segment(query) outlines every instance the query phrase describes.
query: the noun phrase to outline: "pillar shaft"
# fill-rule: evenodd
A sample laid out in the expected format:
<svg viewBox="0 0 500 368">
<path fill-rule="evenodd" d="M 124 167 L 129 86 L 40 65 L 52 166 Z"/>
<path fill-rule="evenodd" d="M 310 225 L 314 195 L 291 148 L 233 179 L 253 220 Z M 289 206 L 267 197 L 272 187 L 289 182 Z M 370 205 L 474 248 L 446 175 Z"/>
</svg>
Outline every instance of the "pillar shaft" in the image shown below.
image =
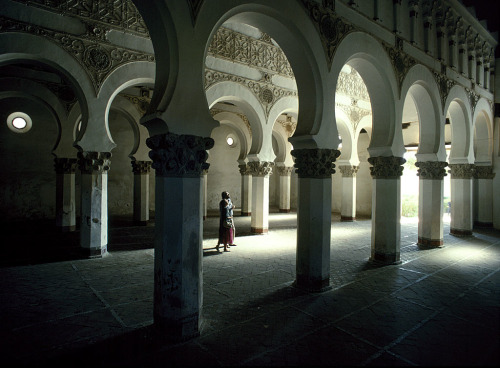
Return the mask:
<svg viewBox="0 0 500 368">
<path fill-rule="evenodd" d="M 252 176 L 249 171 L 249 168 L 247 164 L 239 165 L 241 176 L 241 216 L 251 216 L 252 194 Z"/>
<path fill-rule="evenodd" d="M 451 211 L 450 234 L 460 236 L 471 235 L 473 227 L 472 186 L 472 180 L 474 165 L 470 164 L 453 164 L 448 166 L 450 166 L 451 180 Z"/>
<path fill-rule="evenodd" d="M 417 162 L 419 181 L 419 207 L 418 216 L 419 220 L 418 225 L 418 244 L 422 246 L 431 247 L 441 246 L 443 243 L 443 206 L 444 184 L 443 178 L 447 175 L 445 169 L 447 162 L 431 161 L 426 162 Z"/>
<path fill-rule="evenodd" d="M 373 181 L 372 202 L 371 256 L 370 260 L 378 263 L 391 264 L 400 263 L 400 229 L 401 207 L 401 187 L 400 178 L 402 174 L 404 159 L 400 157 L 388 156 L 390 157 L 372 157 L 368 159 L 369 163 L 374 166 L 370 168 Z"/>
<path fill-rule="evenodd" d="M 76 228 L 76 213 L 75 190 L 75 174 L 77 163 L 77 159 L 69 158 L 55 158 L 56 182 L 56 226 L 58 227 L 63 231 L 74 231 Z"/>
<path fill-rule="evenodd" d="M 334 161 L 339 155 L 341 151 L 326 149 L 301 149 L 290 152 L 295 158 L 295 165 L 298 176 L 297 240 L 296 271 L 296 277 L 295 286 L 306 290 L 319 292 L 330 289 L 330 263 L 331 213 L 332 181 L 331 176 L 335 171 Z"/>
<path fill-rule="evenodd" d="M 354 221 L 356 218 L 356 174 L 359 168 L 358 166 L 344 165 L 339 167 L 339 169 L 342 174 L 342 187 L 341 210 L 341 221 Z"/>
<path fill-rule="evenodd" d="M 262 162 L 254 161 L 248 163 L 249 171 L 252 176 L 252 195 L 251 218 L 251 233 L 264 234 L 268 232 L 269 222 L 269 177 L 272 173 L 273 162 Z"/>
<path fill-rule="evenodd" d="M 108 232 L 107 184 L 108 180 L 107 172 L 109 169 L 111 153 L 107 152 L 86 152 L 78 152 L 78 162 L 81 173 L 81 213 L 80 236 L 80 243 L 85 255 L 92 258 L 104 256 L 107 252 Z"/>
<path fill-rule="evenodd" d="M 149 220 L 149 175 L 151 167 L 151 161 L 132 161 L 132 165 L 134 176 L 134 192 L 133 213 L 134 223 L 140 225 L 146 225 Z"/>
<path fill-rule="evenodd" d="M 495 176 L 492 166 L 475 166 L 474 178 L 476 178 L 478 198 L 477 199 L 477 218 L 474 225 L 481 227 L 493 227 L 493 179 Z"/>
<path fill-rule="evenodd" d="M 290 200 L 291 178 L 291 173 L 293 169 L 292 167 L 278 166 L 276 170 L 279 176 L 279 190 L 278 194 L 279 200 L 279 211 L 282 213 L 286 213 L 290 212 Z"/>
<path fill-rule="evenodd" d="M 212 148 L 214 144 L 213 139 L 187 135 L 179 135 L 168 133 L 148 138 L 146 142 L 151 151 L 150 156 L 153 161 L 152 167 L 156 170 L 155 183 L 155 225 L 154 296 L 154 325 L 163 333 L 175 340 L 190 338 L 199 335 L 201 323 L 202 293 L 202 195 L 201 175 L 202 170 L 208 169 L 206 150 Z"/>
<path fill-rule="evenodd" d="M 207 217 L 208 207 L 208 195 L 207 197 L 208 189 L 208 170 L 203 170 L 201 178 L 202 178 L 202 192 L 203 214 L 203 219 L 204 221 Z"/>
</svg>

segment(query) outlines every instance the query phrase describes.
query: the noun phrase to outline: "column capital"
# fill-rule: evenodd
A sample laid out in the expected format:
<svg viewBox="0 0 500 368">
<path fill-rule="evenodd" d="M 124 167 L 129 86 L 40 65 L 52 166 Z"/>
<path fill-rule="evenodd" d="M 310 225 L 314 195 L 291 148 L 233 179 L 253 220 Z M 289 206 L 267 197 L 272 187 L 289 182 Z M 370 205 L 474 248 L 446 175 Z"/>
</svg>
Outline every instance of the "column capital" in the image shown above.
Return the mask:
<svg viewBox="0 0 500 368">
<path fill-rule="evenodd" d="M 110 164 L 111 152 L 82 151 L 83 152 L 78 152 L 78 164 L 80 171 L 84 174 L 91 174 L 95 172 L 102 173 L 110 169 Z"/>
<path fill-rule="evenodd" d="M 368 162 L 373 166 L 370 169 L 371 176 L 375 179 L 394 179 L 399 178 L 402 174 L 404 168 L 402 166 L 406 161 L 403 157 L 387 156 L 379 156 L 377 157 L 372 157 L 368 158 Z"/>
<path fill-rule="evenodd" d="M 418 168 L 417 176 L 418 176 L 422 179 L 438 180 L 442 180 L 447 175 L 445 169 L 448 164 L 447 162 L 435 161 L 422 161 L 414 163 Z"/>
<path fill-rule="evenodd" d="M 214 146 L 214 140 L 209 137 L 202 137 L 191 135 L 179 135 L 172 133 L 154 135 L 146 140 L 146 144 L 151 149 L 149 155 L 153 162 L 152 166 L 156 171 L 156 176 L 167 177 L 200 177 L 203 169 L 208 169 L 209 165 L 206 161 L 209 155 L 206 151 Z"/>
<path fill-rule="evenodd" d="M 493 173 L 493 166 L 480 166 L 476 165 L 474 171 L 473 176 L 474 174 L 474 178 L 481 179 L 493 179 L 497 173 Z"/>
<path fill-rule="evenodd" d="M 249 168 L 248 164 L 245 163 L 243 164 L 238 165 L 240 173 L 242 176 L 245 175 L 250 175 Z"/>
<path fill-rule="evenodd" d="M 295 157 L 295 164 L 296 172 L 300 178 L 330 178 L 335 172 L 335 165 L 334 163 L 337 157 L 340 156 L 340 151 L 332 149 L 295 149 L 291 151 L 292 156 Z"/>
<path fill-rule="evenodd" d="M 470 179 L 473 177 L 475 169 L 473 164 L 449 164 L 450 170 L 448 171 L 451 175 L 451 179 Z"/>
<path fill-rule="evenodd" d="M 359 170 L 359 166 L 349 165 L 342 165 L 338 167 L 342 175 L 342 177 L 355 177 L 358 170 Z"/>
<path fill-rule="evenodd" d="M 75 158 L 60 158 L 56 157 L 55 159 L 54 157 L 54 164 L 55 170 L 57 174 L 74 174 L 76 170 L 77 164 L 77 159 Z"/>
<path fill-rule="evenodd" d="M 133 161 L 131 162 L 133 173 L 136 174 L 148 174 L 150 171 L 152 163 L 151 161 Z"/>
<path fill-rule="evenodd" d="M 292 170 L 293 172 L 293 167 L 285 166 L 276 166 L 276 171 L 279 176 L 291 176 Z"/>
<path fill-rule="evenodd" d="M 274 162 L 256 161 L 252 161 L 247 163 L 248 169 L 248 174 L 250 174 L 254 176 L 259 176 L 263 177 L 271 175 L 274 164 Z"/>
</svg>

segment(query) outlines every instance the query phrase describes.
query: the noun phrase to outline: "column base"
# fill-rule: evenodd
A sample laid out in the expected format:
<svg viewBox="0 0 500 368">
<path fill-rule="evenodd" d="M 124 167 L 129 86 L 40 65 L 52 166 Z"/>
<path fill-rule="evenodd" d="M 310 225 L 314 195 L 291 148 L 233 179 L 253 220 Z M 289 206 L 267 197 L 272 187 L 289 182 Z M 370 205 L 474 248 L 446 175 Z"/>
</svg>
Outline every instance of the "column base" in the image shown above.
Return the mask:
<svg viewBox="0 0 500 368">
<path fill-rule="evenodd" d="M 486 228 L 490 228 L 493 227 L 493 223 L 491 222 L 485 222 L 475 221 L 474 223 L 474 227 Z"/>
<path fill-rule="evenodd" d="M 160 338 L 173 342 L 183 342 L 200 336 L 199 319 L 198 314 L 184 317 L 181 321 L 175 321 L 165 320 L 160 317 L 155 316 L 154 325 L 155 334 Z"/>
<path fill-rule="evenodd" d="M 242 210 L 241 215 L 242 216 L 251 216 L 251 212 L 243 212 Z"/>
<path fill-rule="evenodd" d="M 370 262 L 376 265 L 397 265 L 403 263 L 400 259 L 400 253 L 391 254 L 381 253 L 376 253 L 370 257 L 369 262 Z"/>
<path fill-rule="evenodd" d="M 297 276 L 296 280 L 293 282 L 292 286 L 299 289 L 309 292 L 313 292 L 318 293 L 327 291 L 332 289 L 329 278 L 321 280 L 312 280 L 305 276 Z"/>
<path fill-rule="evenodd" d="M 72 232 L 76 231 L 76 225 L 71 225 L 73 226 L 61 226 L 60 228 L 61 232 Z"/>
<path fill-rule="evenodd" d="M 419 247 L 430 248 L 435 248 L 439 247 L 443 245 L 443 239 L 431 239 L 420 237 L 418 237 L 418 241 L 417 244 Z"/>
<path fill-rule="evenodd" d="M 251 232 L 257 234 L 267 234 L 268 232 L 268 228 L 257 228 L 251 227 Z"/>
<path fill-rule="evenodd" d="M 472 231 L 470 230 L 466 230 L 456 229 L 450 228 L 450 234 L 456 236 L 470 236 L 472 235 Z"/>
<path fill-rule="evenodd" d="M 145 220 L 134 220 L 134 225 L 137 226 L 147 226 L 149 221 Z"/>
<path fill-rule="evenodd" d="M 279 212 L 282 213 L 289 213 L 292 211 L 289 209 L 279 209 Z"/>
<path fill-rule="evenodd" d="M 92 259 L 97 258 L 101 258 L 105 257 L 108 253 L 107 252 L 107 245 L 106 247 L 100 248 L 81 248 L 81 253 L 84 257 Z"/>
<path fill-rule="evenodd" d="M 341 221 L 346 222 L 352 222 L 356 220 L 356 217 L 344 216 L 341 215 Z"/>
</svg>

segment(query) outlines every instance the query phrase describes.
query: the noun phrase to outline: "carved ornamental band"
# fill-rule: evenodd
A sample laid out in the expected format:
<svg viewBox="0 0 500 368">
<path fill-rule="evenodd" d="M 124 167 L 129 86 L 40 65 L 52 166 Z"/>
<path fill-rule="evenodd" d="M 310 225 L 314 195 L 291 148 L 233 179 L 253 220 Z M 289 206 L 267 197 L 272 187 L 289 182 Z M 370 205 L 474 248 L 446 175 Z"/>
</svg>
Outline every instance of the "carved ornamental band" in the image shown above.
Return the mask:
<svg viewBox="0 0 500 368">
<path fill-rule="evenodd" d="M 497 174 L 493 173 L 493 166 L 477 166 L 476 164 L 474 173 L 474 177 L 478 179 L 493 179 L 496 175 Z"/>
<path fill-rule="evenodd" d="M 247 164 L 242 164 L 238 165 L 240 173 L 242 176 L 247 175 L 251 175 L 249 168 Z"/>
<path fill-rule="evenodd" d="M 71 174 L 75 173 L 77 164 L 77 159 L 73 158 L 55 158 L 54 160 L 54 164 L 55 170 L 57 174 Z"/>
<path fill-rule="evenodd" d="M 292 170 L 293 172 L 293 167 L 283 166 L 277 166 L 276 169 L 277 174 L 280 176 L 291 176 Z"/>
<path fill-rule="evenodd" d="M 248 163 L 248 173 L 254 176 L 267 176 L 272 174 L 272 169 L 275 163 L 271 162 L 265 162 L 253 161 Z"/>
<path fill-rule="evenodd" d="M 359 166 L 343 165 L 338 167 L 342 175 L 342 177 L 355 177 L 357 172 L 359 168 Z"/>
<path fill-rule="evenodd" d="M 370 167 L 371 175 L 374 179 L 394 179 L 399 178 L 402 174 L 404 168 L 402 166 L 406 161 L 403 157 L 387 156 L 380 156 L 378 157 L 372 157 L 368 158 L 368 162 L 372 165 L 371 169 Z"/>
<path fill-rule="evenodd" d="M 131 162 L 133 173 L 136 174 L 148 174 L 150 171 L 152 163 L 151 161 L 133 161 Z"/>
<path fill-rule="evenodd" d="M 296 149 L 291 151 L 292 156 L 295 157 L 295 164 L 296 172 L 300 178 L 328 178 L 335 173 L 335 166 L 334 162 L 340 154 L 340 150 L 328 149 Z"/>
<path fill-rule="evenodd" d="M 447 162 L 435 161 L 429 161 L 425 162 L 416 162 L 415 164 L 418 168 L 417 176 L 418 176 L 422 179 L 441 180 L 447 175 L 445 170 L 446 166 L 448 166 Z"/>
<path fill-rule="evenodd" d="M 110 168 L 110 164 L 111 152 L 102 152 L 86 151 L 78 152 L 78 164 L 80 171 L 84 174 L 102 173 L 108 171 Z"/>
<path fill-rule="evenodd" d="M 214 146 L 214 139 L 207 137 L 202 137 L 191 135 L 179 135 L 171 133 L 156 135 L 147 139 L 146 144 L 151 149 L 149 155 L 153 162 L 152 166 L 156 171 L 156 175 L 164 177 L 200 177 L 203 170 L 208 169 L 209 165 L 206 161 L 209 157 L 206 151 Z"/>
<path fill-rule="evenodd" d="M 449 165 L 450 169 L 449 172 L 451 175 L 451 179 L 470 179 L 473 177 L 475 169 L 473 164 L 453 164 Z"/>
</svg>

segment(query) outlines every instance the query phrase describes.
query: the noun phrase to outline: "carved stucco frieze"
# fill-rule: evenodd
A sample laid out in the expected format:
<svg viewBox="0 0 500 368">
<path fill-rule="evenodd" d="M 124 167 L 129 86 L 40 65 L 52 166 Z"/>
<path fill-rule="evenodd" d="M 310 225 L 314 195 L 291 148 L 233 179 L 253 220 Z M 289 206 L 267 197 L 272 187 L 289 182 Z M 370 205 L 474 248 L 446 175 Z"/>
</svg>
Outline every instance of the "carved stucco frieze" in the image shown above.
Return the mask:
<svg viewBox="0 0 500 368">
<path fill-rule="evenodd" d="M 493 172 L 493 166 L 482 166 L 476 165 L 474 171 L 473 176 L 474 174 L 474 178 L 481 179 L 492 179 L 495 177 L 496 173 Z"/>
<path fill-rule="evenodd" d="M 75 158 L 55 158 L 54 160 L 54 164 L 55 170 L 57 174 L 74 174 L 76 170 L 77 164 L 77 159 Z"/>
<path fill-rule="evenodd" d="M 447 176 L 445 167 L 448 166 L 448 162 L 434 161 L 426 161 L 424 162 L 416 162 L 415 164 L 418 168 L 417 175 L 422 179 L 438 180 L 442 180 L 446 176 Z"/>
<path fill-rule="evenodd" d="M 354 26 L 346 22 L 340 17 L 335 14 L 331 7 L 325 7 L 312 0 L 302 0 L 303 4 L 320 35 L 324 49 L 329 68 L 331 67 L 336 49 L 344 37 L 351 32 L 356 30 Z"/>
<path fill-rule="evenodd" d="M 400 178 L 403 172 L 404 167 L 402 166 L 406 161 L 403 157 L 387 156 L 380 156 L 378 157 L 372 157 L 368 158 L 368 162 L 373 166 L 370 169 L 371 176 L 375 179 L 395 179 Z"/>
<path fill-rule="evenodd" d="M 347 165 L 340 165 L 338 167 L 342 175 L 342 177 L 355 177 L 359 169 L 359 166 Z"/>
<path fill-rule="evenodd" d="M 247 164 L 240 164 L 239 166 L 238 164 L 239 171 L 242 176 L 247 175 L 251 175 L 251 173 Z"/>
<path fill-rule="evenodd" d="M 450 89 L 457 83 L 452 80 L 448 79 L 445 74 L 445 69 L 444 72 L 440 73 L 433 71 L 434 76 L 436 81 L 439 88 L 440 95 L 443 108 L 444 108 Z"/>
<path fill-rule="evenodd" d="M 248 119 L 244 114 L 220 109 L 212 108 L 211 107 L 210 112 L 211 116 L 213 117 L 218 114 L 222 112 L 228 112 L 236 115 L 240 118 L 241 118 L 248 130 L 250 137 L 252 137 L 252 132 L 250 124 Z"/>
<path fill-rule="evenodd" d="M 468 96 L 472 112 L 473 115 L 477 104 L 481 96 L 474 91 L 474 86 L 472 86 L 472 89 L 467 87 L 465 88 L 467 96 Z"/>
<path fill-rule="evenodd" d="M 104 152 L 86 151 L 78 152 L 78 166 L 82 174 L 104 173 L 110 169 L 110 164 L 111 152 Z"/>
<path fill-rule="evenodd" d="M 294 133 L 296 129 L 297 123 L 292 121 L 292 117 L 291 116 L 287 116 L 285 121 L 278 119 L 277 122 L 281 125 L 283 126 L 288 135 L 288 137 L 291 137 Z"/>
<path fill-rule="evenodd" d="M 202 170 L 209 169 L 209 164 L 205 162 L 208 158 L 207 150 L 211 149 L 214 145 L 214 139 L 207 137 L 202 137 L 191 135 L 179 135 L 171 133 L 167 133 L 150 137 L 146 141 L 147 146 L 151 149 L 149 155 L 153 162 L 152 166 L 156 171 L 156 176 L 169 177 L 201 177 Z"/>
<path fill-rule="evenodd" d="M 137 160 L 131 162 L 132 168 L 133 173 L 138 175 L 142 174 L 146 174 L 150 173 L 152 162 L 150 161 L 137 161 Z"/>
<path fill-rule="evenodd" d="M 247 167 L 248 173 L 252 175 L 253 176 L 258 176 L 263 177 L 271 175 L 274 166 L 274 162 L 258 161 L 250 161 L 252 162 L 248 162 Z"/>
<path fill-rule="evenodd" d="M 450 170 L 448 171 L 451 175 L 451 179 L 470 179 L 473 177 L 475 170 L 475 165 L 473 164 L 450 164 L 449 166 Z"/>
<path fill-rule="evenodd" d="M 294 166 L 299 177 L 300 178 L 330 178 L 335 172 L 335 161 L 340 155 L 340 151 L 332 149 L 296 149 L 291 151 L 292 156 L 295 158 L 295 162 Z"/>
<path fill-rule="evenodd" d="M 399 89 L 400 91 L 403 82 L 410 68 L 414 66 L 417 62 L 414 58 L 410 56 L 403 51 L 403 40 L 399 38 L 396 38 L 396 43 L 394 47 L 386 44 L 387 43 L 382 43 L 392 63 L 395 74 L 398 82 Z"/>
<path fill-rule="evenodd" d="M 292 170 L 293 172 L 293 167 L 285 166 L 276 166 L 276 173 L 280 176 L 291 176 Z"/>
</svg>

